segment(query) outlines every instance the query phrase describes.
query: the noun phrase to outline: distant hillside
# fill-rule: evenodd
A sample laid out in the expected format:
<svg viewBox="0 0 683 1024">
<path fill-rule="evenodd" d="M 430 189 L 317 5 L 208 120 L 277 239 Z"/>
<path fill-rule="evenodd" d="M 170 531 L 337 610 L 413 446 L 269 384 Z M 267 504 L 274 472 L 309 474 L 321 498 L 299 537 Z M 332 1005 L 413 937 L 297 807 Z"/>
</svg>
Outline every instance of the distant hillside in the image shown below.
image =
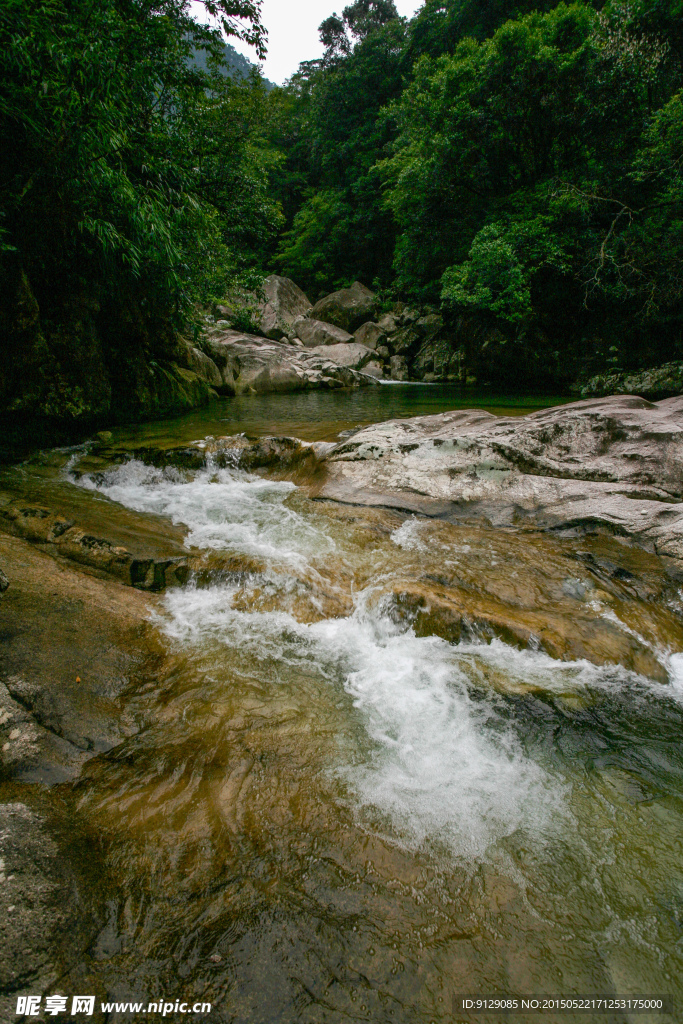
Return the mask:
<svg viewBox="0 0 683 1024">
<path fill-rule="evenodd" d="M 224 74 L 233 78 L 248 78 L 256 66 L 247 57 L 240 53 L 231 44 L 225 43 L 223 45 L 225 64 Z M 193 56 L 195 62 L 200 69 L 207 69 L 207 55 L 205 50 L 195 49 Z M 267 92 L 274 88 L 274 84 L 263 77 L 264 84 Z"/>
</svg>

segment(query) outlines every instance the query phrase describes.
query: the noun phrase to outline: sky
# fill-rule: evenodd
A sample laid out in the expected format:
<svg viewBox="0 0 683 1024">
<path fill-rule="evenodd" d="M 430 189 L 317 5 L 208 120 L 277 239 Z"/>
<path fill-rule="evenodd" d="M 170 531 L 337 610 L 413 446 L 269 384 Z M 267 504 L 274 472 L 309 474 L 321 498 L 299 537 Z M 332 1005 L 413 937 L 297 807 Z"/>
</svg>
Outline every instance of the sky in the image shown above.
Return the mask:
<svg viewBox="0 0 683 1024">
<path fill-rule="evenodd" d="M 263 66 L 264 77 L 280 85 L 296 71 L 301 61 L 314 59 L 322 55 L 323 49 L 318 38 L 318 25 L 335 10 L 338 14 L 351 0 L 263 0 L 262 11 L 262 20 L 268 31 L 268 54 Z M 397 9 L 401 15 L 409 17 L 422 5 L 422 0 L 395 0 Z M 230 43 L 254 62 L 256 58 L 253 49 L 234 39 L 229 39 Z M 201 2 L 192 2 L 194 17 L 203 22 L 208 20 Z"/>
</svg>

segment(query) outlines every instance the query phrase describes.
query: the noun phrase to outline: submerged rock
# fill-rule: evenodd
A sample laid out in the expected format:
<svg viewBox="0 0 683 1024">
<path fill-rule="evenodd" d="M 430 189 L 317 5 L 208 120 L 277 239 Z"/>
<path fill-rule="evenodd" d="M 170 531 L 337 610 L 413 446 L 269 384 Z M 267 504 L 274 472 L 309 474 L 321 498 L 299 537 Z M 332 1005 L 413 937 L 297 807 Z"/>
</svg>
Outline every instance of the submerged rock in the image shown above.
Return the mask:
<svg viewBox="0 0 683 1024">
<path fill-rule="evenodd" d="M 669 559 L 678 572 L 683 570 L 683 398 L 672 398 L 654 404 L 633 396 L 571 403 L 518 418 L 498 418 L 482 411 L 464 410 L 379 424 L 363 429 L 326 456 L 326 477 L 314 492 L 318 495 L 356 503 L 384 505 L 464 521 L 483 521 L 498 526 L 523 526 L 576 533 L 605 532 L 624 536 Z"/>
<path fill-rule="evenodd" d="M 84 954 L 103 918 L 102 907 L 104 896 L 100 879 L 96 875 L 97 855 L 90 840 L 75 834 L 74 821 L 53 809 L 46 813 L 16 800 L 0 804 L 0 1018 L 8 1021 L 16 1017 L 17 995 L 40 993 L 55 986 L 65 971 L 75 966 Z"/>
</svg>

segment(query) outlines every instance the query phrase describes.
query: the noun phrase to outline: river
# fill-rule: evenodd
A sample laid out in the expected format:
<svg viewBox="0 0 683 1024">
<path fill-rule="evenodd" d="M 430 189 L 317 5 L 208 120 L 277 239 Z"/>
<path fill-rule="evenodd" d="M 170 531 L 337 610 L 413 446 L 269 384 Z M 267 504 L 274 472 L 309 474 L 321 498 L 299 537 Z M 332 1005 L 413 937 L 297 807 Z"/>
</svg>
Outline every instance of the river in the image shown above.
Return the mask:
<svg viewBox="0 0 683 1024">
<path fill-rule="evenodd" d="M 255 1024 L 368 1021 L 407 1024 L 508 1019 L 460 1012 L 458 996 L 509 993 L 673 994 L 683 1007 L 683 696 L 681 595 L 652 556 L 604 538 L 575 541 L 484 529 L 313 500 L 291 481 L 210 466 L 194 472 L 150 467 L 137 460 L 93 462 L 89 450 L 76 449 L 59 458 L 4 472 L 5 482 L 21 473 L 26 493 L 71 495 L 73 504 L 122 517 L 134 513 L 162 532 L 182 526 L 185 546 L 207 558 L 204 576 L 164 593 L 153 616 L 172 656 L 165 669 L 129 698 L 145 727 L 107 754 L 91 759 L 68 798 L 104 840 L 108 875 L 114 882 L 109 924 L 99 937 L 91 970 L 119 997 L 209 999 L 215 1007 L 210 1020 Z M 451 388 L 396 385 L 351 392 L 227 400 L 181 420 L 114 430 L 111 446 L 170 445 L 209 434 L 270 433 L 329 440 L 360 423 L 457 407 L 460 401 L 510 415 L 558 401 L 484 395 L 462 398 Z M 453 639 L 429 617 L 452 588 L 522 616 L 546 616 L 555 631 L 639 652 L 558 661 L 535 647 L 476 632 Z M 551 1012 L 524 1020 L 675 1021 L 676 1015 L 587 1014 L 567 1017 Z M 622 568 L 599 579 L 586 569 L 588 560 Z"/>
</svg>

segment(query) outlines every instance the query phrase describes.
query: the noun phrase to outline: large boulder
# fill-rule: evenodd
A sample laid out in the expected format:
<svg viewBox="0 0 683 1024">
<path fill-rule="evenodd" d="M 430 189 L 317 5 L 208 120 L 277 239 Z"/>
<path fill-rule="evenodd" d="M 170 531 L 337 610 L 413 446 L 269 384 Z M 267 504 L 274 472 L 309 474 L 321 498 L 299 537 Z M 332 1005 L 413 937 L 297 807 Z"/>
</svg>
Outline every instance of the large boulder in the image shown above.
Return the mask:
<svg viewBox="0 0 683 1024">
<path fill-rule="evenodd" d="M 377 350 L 378 346 L 383 346 L 386 342 L 386 333 L 379 324 L 370 321 L 365 323 L 358 328 L 354 335 L 354 339 L 357 343 L 361 344 L 370 349 Z"/>
<path fill-rule="evenodd" d="M 373 319 L 376 306 L 376 295 L 357 280 L 350 287 L 335 292 L 319 300 L 315 305 L 311 313 L 311 317 L 334 325 L 352 333 L 364 323 Z"/>
<path fill-rule="evenodd" d="M 215 362 L 205 353 L 198 348 L 187 343 L 186 352 L 187 367 L 201 379 L 211 386 L 218 389 L 222 388 L 223 382 L 221 373 Z"/>
<path fill-rule="evenodd" d="M 310 350 L 312 354 L 317 354 L 328 358 L 338 365 L 348 367 L 359 370 L 367 364 L 373 357 L 373 352 L 364 346 L 353 342 L 343 344 L 330 345 Z"/>
<path fill-rule="evenodd" d="M 373 384 L 373 379 L 367 375 L 356 371 L 372 357 L 371 351 L 352 342 L 308 348 L 217 327 L 208 332 L 204 343 L 225 377 L 229 372 L 233 393 L 238 394 L 285 392 Z"/>
<path fill-rule="evenodd" d="M 458 380 L 460 371 L 460 351 L 454 349 L 449 339 L 441 337 L 434 337 L 423 343 L 413 360 L 412 367 L 412 376 L 418 380 Z"/>
<path fill-rule="evenodd" d="M 420 343 L 420 334 L 412 327 L 406 326 L 400 328 L 394 333 L 388 336 L 388 343 L 390 350 L 393 354 L 408 356 L 416 351 Z"/>
<path fill-rule="evenodd" d="M 403 355 L 393 355 L 390 359 L 390 373 L 391 379 L 401 381 L 406 381 L 409 379 L 409 375 L 407 361 Z"/>
<path fill-rule="evenodd" d="M 463 410 L 412 419 L 391 421 L 366 428 L 335 448 L 327 459 L 327 476 L 317 492 L 320 496 L 360 504 L 377 504 L 459 520 L 479 520 L 495 526 L 522 526 L 575 533 L 600 532 L 624 536 L 667 559 L 672 571 L 683 574 L 683 396 L 652 403 L 636 397 L 613 397 L 574 403 L 520 417 L 498 418 L 482 411 Z"/>
<path fill-rule="evenodd" d="M 304 346 L 310 348 L 352 342 L 354 337 L 346 331 L 333 325 L 318 320 L 302 317 L 296 322 L 294 329 L 297 337 L 303 342 Z"/>
<path fill-rule="evenodd" d="M 297 317 L 308 314 L 311 309 L 311 304 L 304 292 L 290 279 L 276 275 L 271 275 L 265 279 L 263 286 L 264 300 L 261 304 L 261 314 L 260 325 L 263 335 L 269 339 L 278 340 L 288 335 Z"/>
</svg>

